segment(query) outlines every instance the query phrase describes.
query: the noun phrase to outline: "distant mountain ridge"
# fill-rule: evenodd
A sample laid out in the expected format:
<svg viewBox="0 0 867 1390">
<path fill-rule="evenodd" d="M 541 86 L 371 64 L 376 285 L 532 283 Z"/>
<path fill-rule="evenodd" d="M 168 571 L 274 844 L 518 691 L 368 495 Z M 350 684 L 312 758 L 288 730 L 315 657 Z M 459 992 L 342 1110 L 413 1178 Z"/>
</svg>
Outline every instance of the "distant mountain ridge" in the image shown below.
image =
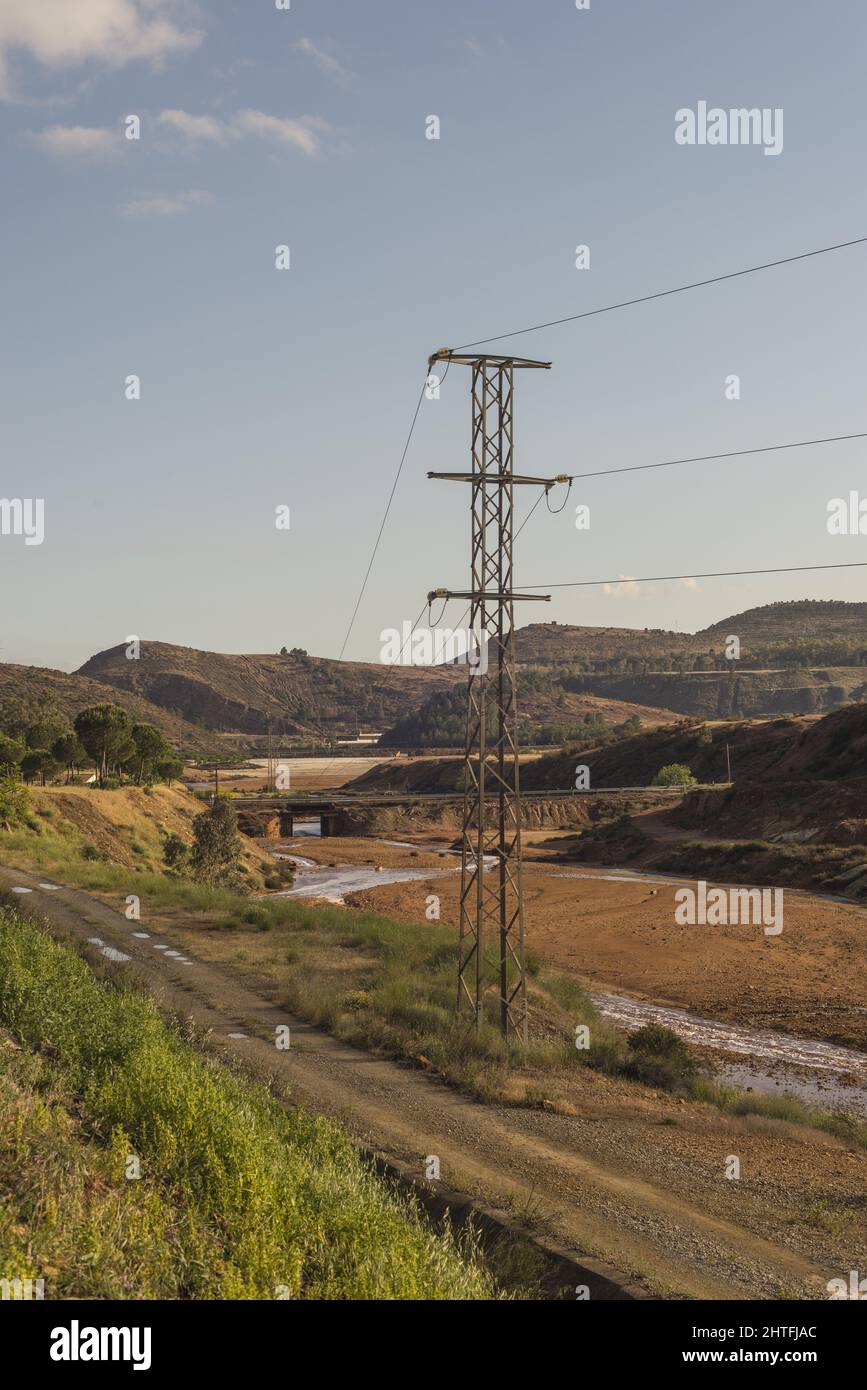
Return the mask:
<svg viewBox="0 0 867 1390">
<path fill-rule="evenodd" d="M 748 609 L 694 634 L 640 629 L 534 624 L 518 629 L 519 712 L 527 741 L 540 732 L 548 742 L 589 720 L 603 720 L 610 726 L 636 719 L 646 726 L 685 716 L 713 719 L 823 713 L 867 696 L 867 603 L 801 600 Z M 137 719 L 158 725 L 177 748 L 208 755 L 259 747 L 269 728 L 276 737 L 318 741 L 365 730 L 390 731 L 400 724 L 408 741 L 431 725 L 432 699 L 463 688 L 467 672 L 460 666 L 417 667 L 342 661 L 303 654 L 234 654 L 210 652 L 157 641 L 142 641 L 139 660 L 128 660 L 123 643 L 93 656 L 71 675 L 42 668 L 0 665 L 0 688 L 47 694 L 70 716 L 86 704 L 114 698 Z M 741 641 L 741 660 L 725 660 L 725 640 L 734 633 Z"/>
<path fill-rule="evenodd" d="M 356 727 L 382 728 L 435 690 L 449 688 L 466 678 L 457 667 L 415 667 L 341 661 L 301 654 L 231 654 L 210 652 L 142 639 L 139 659 L 129 660 L 123 644 L 92 656 L 76 673 L 137 694 L 217 731 L 257 735 L 271 733 L 295 737 L 319 737 Z"/>
<path fill-rule="evenodd" d="M 862 648 L 867 654 L 867 603 L 827 600 L 796 600 L 763 605 L 726 618 L 695 633 L 680 633 L 662 629 L 641 629 L 577 626 L 556 623 L 532 624 L 519 630 L 516 638 L 519 660 L 526 662 L 598 662 L 614 658 L 651 660 L 665 656 L 724 655 L 727 637 L 734 635 L 740 639 L 742 665 L 776 647 L 813 641 L 828 648 L 830 656 L 843 654 L 849 647 Z"/>
<path fill-rule="evenodd" d="M 0 708 L 6 700 L 45 705 L 56 709 L 70 721 L 83 708 L 103 703 L 120 704 L 135 722 L 152 724 L 161 730 L 176 750 L 199 756 L 228 753 L 234 749 L 231 740 L 223 740 L 218 736 L 135 693 L 122 691 L 89 677 L 45 668 L 0 663 Z"/>
</svg>

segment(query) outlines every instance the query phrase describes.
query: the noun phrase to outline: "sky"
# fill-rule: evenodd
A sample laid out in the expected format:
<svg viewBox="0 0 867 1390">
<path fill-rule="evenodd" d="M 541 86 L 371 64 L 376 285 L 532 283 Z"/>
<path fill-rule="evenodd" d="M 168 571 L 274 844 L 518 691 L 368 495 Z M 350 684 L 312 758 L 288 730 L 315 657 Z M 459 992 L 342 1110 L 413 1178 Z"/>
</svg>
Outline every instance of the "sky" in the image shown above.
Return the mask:
<svg viewBox="0 0 867 1390">
<path fill-rule="evenodd" d="M 285 645 L 337 657 L 345 638 L 433 351 L 867 235 L 863 69 L 867 11 L 861 0 L 728 0 L 593 0 L 581 11 L 571 0 L 293 0 L 287 9 L 270 0 L 0 0 L 0 116 L 2 120 L 2 498 L 44 500 L 44 539 L 0 533 L 0 660 L 69 670 L 131 636 L 224 652 L 272 652 Z M 504 340 L 491 348 L 553 361 L 551 371 L 518 374 L 515 468 L 548 477 L 867 431 L 867 246 L 863 245 L 618 311 Z M 539 505 L 516 544 L 516 586 L 545 592 L 545 584 L 867 560 L 862 536 L 828 534 L 828 501 L 866 487 L 863 440 L 577 482 L 558 516 Z M 469 585 L 469 498 L 466 486 L 427 480 L 427 471 L 469 468 L 469 371 L 453 365 L 436 399 L 424 401 L 345 656 L 377 661 L 384 631 L 416 619 L 429 589 Z M 551 604 L 519 605 L 516 620 L 695 630 L 760 603 L 806 598 L 864 599 L 867 569 L 553 589 Z M 782 145 L 678 143 L 678 111 L 710 108 L 782 111 Z M 589 506 L 590 529 L 577 530 L 575 506 Z M 590 247 L 589 268 L 576 268 L 576 246 Z M 277 269 L 277 247 L 288 247 L 289 269 Z M 726 398 L 729 377 L 739 377 L 739 399 Z M 537 495 L 521 489 L 521 518 Z"/>
</svg>

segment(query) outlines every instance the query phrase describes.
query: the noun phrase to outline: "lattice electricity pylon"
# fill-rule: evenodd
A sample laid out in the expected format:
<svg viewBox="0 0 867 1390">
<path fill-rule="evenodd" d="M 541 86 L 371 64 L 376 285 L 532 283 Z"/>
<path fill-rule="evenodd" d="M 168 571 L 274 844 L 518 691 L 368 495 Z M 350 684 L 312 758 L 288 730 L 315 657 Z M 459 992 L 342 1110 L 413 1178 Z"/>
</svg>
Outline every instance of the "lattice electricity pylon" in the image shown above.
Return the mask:
<svg viewBox="0 0 867 1390">
<path fill-rule="evenodd" d="M 467 593 L 436 589 L 427 598 L 456 598 L 470 601 L 470 630 L 476 641 L 469 658 L 467 724 L 464 756 L 459 950 L 457 1010 L 472 1009 L 477 1031 L 483 1026 L 486 993 L 495 989 L 499 1000 L 499 1026 L 505 1037 L 513 1030 L 526 1044 L 528 1033 L 524 947 L 524 915 L 521 868 L 521 809 L 517 726 L 513 604 L 517 600 L 550 601 L 549 595 L 515 594 L 513 588 L 514 485 L 533 484 L 549 489 L 568 478 L 537 478 L 513 473 L 513 376 L 515 368 L 550 368 L 550 362 L 491 355 L 465 356 L 443 348 L 429 358 L 429 368 L 438 360 L 472 368 L 472 473 L 428 473 L 429 478 L 470 482 L 472 500 L 471 589 Z M 499 947 L 493 959 L 486 954 L 493 933 Z M 486 874 L 486 857 L 495 862 Z M 491 814 L 486 814 L 486 801 L 492 801 Z"/>
</svg>

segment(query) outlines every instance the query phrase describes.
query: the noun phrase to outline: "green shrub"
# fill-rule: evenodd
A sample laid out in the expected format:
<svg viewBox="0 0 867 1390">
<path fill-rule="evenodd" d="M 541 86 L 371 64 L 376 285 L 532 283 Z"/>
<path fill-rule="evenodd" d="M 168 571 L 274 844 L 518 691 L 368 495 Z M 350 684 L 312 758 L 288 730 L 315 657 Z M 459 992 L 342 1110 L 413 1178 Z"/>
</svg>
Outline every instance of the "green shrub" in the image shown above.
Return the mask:
<svg viewBox="0 0 867 1390">
<path fill-rule="evenodd" d="M 362 1162 L 344 1132 L 330 1121 L 282 1106 L 268 1091 L 198 1053 L 180 1033 L 165 1026 L 150 998 L 100 983 L 77 955 L 13 912 L 3 910 L 0 934 L 0 1019 L 28 1048 L 57 1048 L 59 1077 L 74 1091 L 98 1134 L 124 1133 L 143 1167 L 217 1243 L 217 1261 L 190 1261 L 186 1274 L 188 1297 L 273 1299 L 279 1287 L 295 1299 L 469 1299 L 494 1297 L 491 1281 L 451 1233 L 434 1234 L 411 1203 L 388 1192 Z"/>
<path fill-rule="evenodd" d="M 697 780 L 687 765 L 674 763 L 662 767 L 653 778 L 652 785 L 663 787 L 674 787 L 678 786 L 689 787 L 697 785 Z"/>
<path fill-rule="evenodd" d="M 629 1055 L 624 1068 L 627 1074 L 647 1084 L 670 1091 L 687 1090 L 701 1070 L 698 1060 L 692 1055 L 686 1042 L 672 1030 L 660 1024 L 648 1024 L 631 1034 L 627 1043 Z"/>
</svg>

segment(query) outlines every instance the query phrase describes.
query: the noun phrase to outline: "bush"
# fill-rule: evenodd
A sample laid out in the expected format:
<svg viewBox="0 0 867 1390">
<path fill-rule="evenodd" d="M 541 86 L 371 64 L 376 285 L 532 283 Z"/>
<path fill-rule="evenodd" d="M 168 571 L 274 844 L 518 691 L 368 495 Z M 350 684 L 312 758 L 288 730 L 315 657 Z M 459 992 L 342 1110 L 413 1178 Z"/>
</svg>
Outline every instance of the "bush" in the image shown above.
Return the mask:
<svg viewBox="0 0 867 1390">
<path fill-rule="evenodd" d="M 196 817 L 193 824 L 194 841 L 190 856 L 190 864 L 193 876 L 200 882 L 225 887 L 238 887 L 240 882 L 241 858 L 241 841 L 237 829 L 237 814 L 229 802 L 223 797 L 216 797 L 209 810 Z"/>
<path fill-rule="evenodd" d="M 683 764 L 674 763 L 661 768 L 653 779 L 652 786 L 671 787 L 680 786 L 689 787 L 697 785 L 697 780 L 693 775 L 689 767 Z"/>
<path fill-rule="evenodd" d="M 177 833 L 171 832 L 166 837 L 163 848 L 163 860 L 169 874 L 180 875 L 188 865 L 189 853 L 187 845 Z"/>
<path fill-rule="evenodd" d="M 29 797 L 26 790 L 13 775 L 0 777 L 0 826 L 8 832 L 26 823 L 30 812 Z"/>
<path fill-rule="evenodd" d="M 671 1091 L 689 1089 L 694 1078 L 700 1074 L 702 1067 L 692 1055 L 685 1041 L 672 1030 L 660 1024 L 651 1024 L 643 1026 L 628 1038 L 629 1056 L 624 1069 L 627 1074 L 649 1085 Z"/>
</svg>

